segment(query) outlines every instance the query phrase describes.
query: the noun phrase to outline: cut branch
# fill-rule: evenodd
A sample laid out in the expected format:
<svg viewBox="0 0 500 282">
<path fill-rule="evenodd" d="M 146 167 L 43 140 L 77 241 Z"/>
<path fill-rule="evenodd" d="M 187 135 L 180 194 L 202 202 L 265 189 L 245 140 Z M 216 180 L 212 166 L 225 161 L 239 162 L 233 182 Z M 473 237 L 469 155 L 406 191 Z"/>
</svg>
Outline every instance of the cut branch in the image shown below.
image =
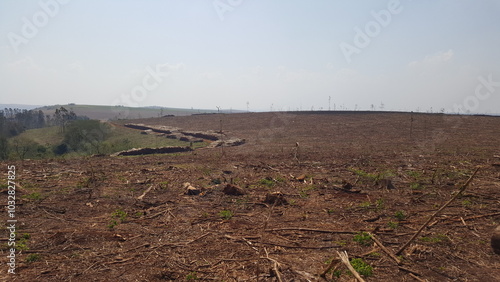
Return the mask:
<svg viewBox="0 0 500 282">
<path fill-rule="evenodd" d="M 379 241 L 375 236 L 375 235 L 369 232 L 368 233 L 377 245 L 388 255 L 395 261 L 398 265 L 401 264 L 401 260 L 396 256 Z"/>
<path fill-rule="evenodd" d="M 447 202 L 433 214 L 430 217 L 410 239 L 410 240 L 401 247 L 397 253 L 396 251 L 396 255 L 400 255 L 418 236 L 423 230 L 434 218 L 437 215 L 452 202 L 465 191 L 465 190 L 477 173 L 479 169 L 479 167 L 478 167 L 456 194 Z"/>
<path fill-rule="evenodd" d="M 298 231 L 307 231 L 311 232 L 328 233 L 347 234 L 355 234 L 360 232 L 358 231 L 353 231 L 333 230 L 314 229 L 308 228 L 297 228 L 291 227 L 289 228 L 282 228 L 268 229 L 264 230 L 267 232 L 278 231 L 289 231 L 293 230 Z"/>
<path fill-rule="evenodd" d="M 146 194 L 150 192 L 153 187 L 153 185 L 152 185 L 146 189 L 143 193 L 143 194 L 137 197 L 136 199 L 139 200 L 143 200 L 143 199 L 146 195 Z"/>
<path fill-rule="evenodd" d="M 261 258 L 270 260 L 270 261 L 274 263 L 273 267 L 273 271 L 276 276 L 277 280 L 277 281 L 281 282 L 283 281 L 281 277 L 281 275 L 279 271 L 280 265 L 280 263 L 274 259 L 270 258 L 268 252 L 266 248 L 264 248 L 265 254 L 266 252 L 266 257 L 261 257 Z"/>
<path fill-rule="evenodd" d="M 352 265 L 350 264 L 347 252 L 346 251 L 342 252 L 343 253 L 337 251 L 337 253 L 339 256 L 343 264 L 344 263 L 346 265 L 351 272 L 356 278 L 359 282 L 365 282 L 365 280 L 361 278 L 361 277 L 358 272 L 354 269 Z"/>
<path fill-rule="evenodd" d="M 326 275 L 330 270 L 335 271 L 338 267 L 338 265 L 340 261 L 338 258 L 332 258 L 330 263 L 326 269 L 320 274 L 320 278 L 321 277 L 326 279 Z"/>
</svg>

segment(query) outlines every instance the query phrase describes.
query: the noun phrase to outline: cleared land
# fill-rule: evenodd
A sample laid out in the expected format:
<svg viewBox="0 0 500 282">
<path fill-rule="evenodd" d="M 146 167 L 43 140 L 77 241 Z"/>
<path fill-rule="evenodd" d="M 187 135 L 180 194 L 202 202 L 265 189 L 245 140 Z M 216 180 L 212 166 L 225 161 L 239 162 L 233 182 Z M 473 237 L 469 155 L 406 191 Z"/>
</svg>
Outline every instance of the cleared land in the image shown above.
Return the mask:
<svg viewBox="0 0 500 282">
<path fill-rule="evenodd" d="M 245 145 L 222 148 L 203 148 L 187 153 L 130 157 L 102 157 L 1 163 L 4 170 L 11 164 L 16 165 L 18 183 L 17 202 L 18 236 L 26 248 L 17 256 L 16 278 L 20 281 L 80 281 L 84 280 L 163 281 L 205 280 L 221 281 L 325 281 L 319 277 L 339 251 L 347 251 L 350 258 L 359 258 L 374 268 L 363 277 L 368 281 L 497 281 L 500 276 L 500 258 L 490 248 L 491 233 L 500 222 L 499 193 L 500 181 L 500 118 L 475 116 L 415 115 L 400 113 L 310 113 L 299 112 L 190 116 L 140 120 L 133 123 L 170 126 L 193 130 L 221 130 L 229 136 L 247 139 Z M 401 254 L 399 264 L 362 232 L 371 232 L 392 253 L 397 252 L 440 206 L 453 196 L 478 167 L 479 171 L 465 192 L 443 210 Z M 326 274 L 327 280 L 352 281 L 354 277 L 341 265 L 337 270 Z M 246 193 L 238 196 L 223 193 L 230 182 Z M 280 191 L 287 203 L 265 201 L 269 194 Z M 202 192 L 197 195 L 186 195 L 186 181 Z"/>
</svg>

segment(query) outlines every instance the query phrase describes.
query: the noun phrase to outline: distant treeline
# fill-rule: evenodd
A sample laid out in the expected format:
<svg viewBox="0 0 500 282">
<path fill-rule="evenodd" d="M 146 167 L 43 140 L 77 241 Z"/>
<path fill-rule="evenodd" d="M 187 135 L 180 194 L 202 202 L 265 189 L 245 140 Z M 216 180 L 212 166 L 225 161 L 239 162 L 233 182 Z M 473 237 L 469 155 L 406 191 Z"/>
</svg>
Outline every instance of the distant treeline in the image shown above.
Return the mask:
<svg viewBox="0 0 500 282">
<path fill-rule="evenodd" d="M 63 107 L 57 109 L 53 115 L 46 115 L 40 110 L 33 110 L 5 108 L 4 110 L 0 110 L 0 137 L 9 138 L 18 135 L 28 129 L 42 128 L 48 126 L 53 126 L 57 125 L 60 126 L 63 132 L 68 122 L 73 120 L 88 119 L 87 117 L 77 116 L 73 111 L 69 111 Z"/>
<path fill-rule="evenodd" d="M 21 159 L 28 157 L 41 157 L 47 154 L 51 149 L 26 138 L 17 139 L 10 137 L 14 137 L 29 129 L 33 129 L 42 128 L 50 126 L 59 126 L 60 133 L 70 135 L 74 132 L 68 132 L 73 121 L 84 120 L 90 119 L 84 116 L 77 116 L 72 110 L 68 110 L 63 107 L 56 109 L 53 115 L 45 115 L 43 111 L 39 110 L 33 110 L 5 108 L 4 110 L 0 110 L 0 160 L 4 160 L 10 158 L 15 155 Z M 66 144 L 62 144 L 64 148 L 57 147 L 53 148 L 54 154 L 65 153 L 68 149 Z"/>
</svg>

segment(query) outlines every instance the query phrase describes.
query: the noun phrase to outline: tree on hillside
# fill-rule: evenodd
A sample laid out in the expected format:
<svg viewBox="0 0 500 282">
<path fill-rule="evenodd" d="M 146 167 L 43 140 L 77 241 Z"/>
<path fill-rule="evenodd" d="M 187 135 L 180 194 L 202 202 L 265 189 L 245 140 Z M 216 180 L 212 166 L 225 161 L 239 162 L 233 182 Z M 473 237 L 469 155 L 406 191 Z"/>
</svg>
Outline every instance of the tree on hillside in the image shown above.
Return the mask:
<svg viewBox="0 0 500 282">
<path fill-rule="evenodd" d="M 16 139 L 12 144 L 11 146 L 14 153 L 22 160 L 26 158 L 27 157 L 32 157 L 34 156 L 39 145 L 39 144 L 30 139 L 29 139 L 22 137 L 16 137 Z"/>
<path fill-rule="evenodd" d="M 26 110 L 19 109 L 5 108 L 4 110 L 0 110 L 0 134 L 7 138 L 15 136 L 19 134 L 28 129 L 41 128 L 45 126 L 45 117 L 42 111 Z"/>
<path fill-rule="evenodd" d="M 70 123 L 67 127 L 66 131 L 64 135 L 64 139 L 63 143 L 68 145 L 73 151 L 87 151 L 99 154 L 103 153 L 103 142 L 108 138 L 111 131 L 110 127 L 106 124 L 96 120 L 78 120 Z"/>
<path fill-rule="evenodd" d="M 77 120 L 77 116 L 72 110 L 68 111 L 65 107 L 61 107 L 55 111 L 54 116 L 55 123 L 59 126 L 60 126 L 61 132 L 65 132 L 66 127 L 70 121 Z"/>
<path fill-rule="evenodd" d="M 6 138 L 2 136 L 0 136 L 0 160 L 6 160 L 8 157 L 8 142 Z"/>
</svg>

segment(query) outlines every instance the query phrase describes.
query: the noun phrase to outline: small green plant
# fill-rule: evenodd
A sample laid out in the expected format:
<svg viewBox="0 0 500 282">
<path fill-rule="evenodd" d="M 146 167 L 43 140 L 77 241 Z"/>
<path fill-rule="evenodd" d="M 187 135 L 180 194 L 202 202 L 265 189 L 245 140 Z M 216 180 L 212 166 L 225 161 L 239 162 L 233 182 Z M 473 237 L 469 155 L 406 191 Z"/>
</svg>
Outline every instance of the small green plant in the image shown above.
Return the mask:
<svg viewBox="0 0 500 282">
<path fill-rule="evenodd" d="M 117 209 L 116 211 L 112 213 L 112 217 L 115 218 L 120 219 L 123 223 L 127 218 L 128 214 L 124 211 L 120 209 Z"/>
<path fill-rule="evenodd" d="M 118 225 L 118 222 L 115 220 L 111 220 L 109 224 L 106 226 L 110 229 L 114 229 L 114 227 Z"/>
<path fill-rule="evenodd" d="M 376 202 L 376 206 L 377 210 L 381 210 L 385 208 L 385 204 L 384 199 L 377 199 Z"/>
<path fill-rule="evenodd" d="M 329 214 L 334 214 L 335 212 L 336 211 L 332 208 L 325 211 Z"/>
<path fill-rule="evenodd" d="M 397 229 L 399 227 L 399 223 L 397 222 L 390 221 L 392 222 L 388 222 L 388 224 L 387 224 L 389 228 L 393 229 Z"/>
<path fill-rule="evenodd" d="M 411 183 L 410 186 L 410 188 L 413 190 L 419 190 L 423 188 L 423 186 L 419 183 L 413 182 L 415 183 Z"/>
<path fill-rule="evenodd" d="M 371 203 L 367 201 L 361 203 L 360 202 L 359 207 L 366 209 L 370 207 L 371 205 Z"/>
<path fill-rule="evenodd" d="M 309 185 L 307 186 L 302 188 L 299 192 L 299 194 L 301 198 L 306 198 L 310 196 L 309 191 L 315 190 L 316 188 L 317 187 L 313 185 Z"/>
<path fill-rule="evenodd" d="M 233 215 L 232 211 L 228 210 L 224 210 L 220 212 L 219 211 L 219 215 L 222 219 L 227 220 L 231 219 L 233 216 Z"/>
<path fill-rule="evenodd" d="M 17 243 L 16 241 L 16 246 L 14 247 L 18 250 L 29 250 L 28 243 L 28 241 L 31 237 L 31 235 L 27 233 L 24 233 L 19 239 Z"/>
<path fill-rule="evenodd" d="M 276 182 L 284 182 L 287 180 L 285 178 L 281 176 L 277 176 L 275 179 Z"/>
<path fill-rule="evenodd" d="M 118 209 L 112 213 L 111 216 L 112 218 L 109 223 L 107 227 L 110 229 L 112 229 L 118 225 L 120 223 L 121 223 L 125 222 L 128 216 L 128 214 L 124 211 L 120 209 Z"/>
<path fill-rule="evenodd" d="M 191 273 L 186 276 L 186 280 L 198 280 L 199 278 L 197 276 L 196 272 L 193 272 Z"/>
<path fill-rule="evenodd" d="M 334 244 L 341 245 L 339 246 L 344 246 L 348 243 L 344 240 L 337 240 L 339 241 L 334 241 Z"/>
<path fill-rule="evenodd" d="M 31 254 L 27 256 L 26 261 L 27 262 L 29 263 L 39 261 L 41 258 L 42 257 L 38 254 Z"/>
<path fill-rule="evenodd" d="M 472 206 L 472 202 L 470 200 L 466 199 L 461 202 L 461 203 L 463 207 L 468 207 Z"/>
<path fill-rule="evenodd" d="M 259 184 L 264 185 L 269 187 L 273 187 L 275 185 L 275 181 L 274 183 L 273 179 L 269 178 L 264 178 L 259 181 Z"/>
<path fill-rule="evenodd" d="M 161 190 L 162 189 L 167 189 L 169 184 L 169 183 L 168 181 L 164 181 L 162 182 L 161 182 L 158 184 Z"/>
<path fill-rule="evenodd" d="M 309 195 L 306 190 L 300 190 L 299 194 L 301 198 L 305 198 L 309 197 Z"/>
<path fill-rule="evenodd" d="M 201 170 L 202 173 L 207 176 L 210 176 L 212 172 L 212 169 L 207 167 L 202 167 Z"/>
<path fill-rule="evenodd" d="M 416 179 L 420 178 L 422 174 L 420 172 L 416 171 L 407 171 L 406 173 L 407 175 Z"/>
<path fill-rule="evenodd" d="M 362 245 L 367 246 L 371 245 L 372 241 L 372 239 L 369 233 L 365 232 L 359 232 L 353 236 L 353 241 L 354 241 Z"/>
<path fill-rule="evenodd" d="M 421 241 L 425 242 L 434 243 L 438 243 L 449 240 L 447 236 L 443 234 L 437 234 L 437 235 L 432 237 L 430 236 L 425 236 L 420 238 Z"/>
<path fill-rule="evenodd" d="M 41 194 L 37 192 L 33 192 L 33 193 L 22 196 L 22 198 L 36 201 L 42 199 Z"/>
<path fill-rule="evenodd" d="M 370 181 L 377 181 L 379 177 L 379 174 L 375 174 L 369 173 L 359 169 L 352 169 L 350 170 L 358 176 L 366 179 Z"/>
<path fill-rule="evenodd" d="M 365 262 L 360 258 L 354 258 L 350 260 L 350 262 L 353 267 L 359 274 L 364 276 L 367 277 L 372 276 L 373 272 L 373 267 L 368 264 Z"/>
<path fill-rule="evenodd" d="M 303 188 L 303 190 L 308 191 L 315 190 L 317 187 L 315 185 L 311 184 L 312 185 L 309 185 Z"/>
<path fill-rule="evenodd" d="M 400 221 L 404 220 L 406 219 L 406 215 L 404 211 L 396 211 L 394 216 L 395 216 L 396 219 Z"/>
</svg>

